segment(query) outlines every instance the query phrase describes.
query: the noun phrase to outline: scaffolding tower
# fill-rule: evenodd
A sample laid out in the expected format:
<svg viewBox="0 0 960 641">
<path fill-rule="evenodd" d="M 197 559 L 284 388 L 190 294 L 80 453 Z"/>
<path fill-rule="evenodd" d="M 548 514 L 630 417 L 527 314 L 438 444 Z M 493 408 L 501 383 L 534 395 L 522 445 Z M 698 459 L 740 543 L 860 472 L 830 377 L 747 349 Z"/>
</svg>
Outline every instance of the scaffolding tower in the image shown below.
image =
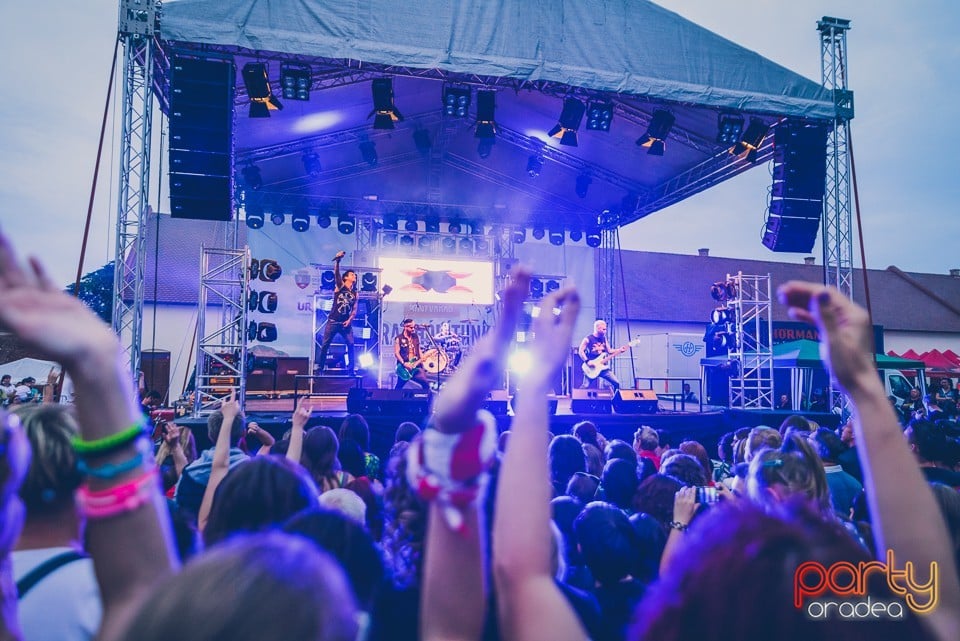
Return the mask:
<svg viewBox="0 0 960 641">
<path fill-rule="evenodd" d="M 850 27 L 850 20 L 824 16 L 816 25 L 820 35 L 822 85 L 833 93 L 836 115 L 827 139 L 826 177 L 823 205 L 823 248 L 824 284 L 835 286 L 844 296 L 853 299 L 853 236 L 851 194 L 851 178 L 849 152 L 850 122 L 854 115 L 853 96 L 847 85 L 847 50 L 846 33 Z M 842 393 L 831 384 L 829 408 L 833 409 L 846 407 L 847 403 Z"/>
<path fill-rule="evenodd" d="M 144 222 L 148 214 L 153 96 L 153 46 L 158 10 L 154 0 L 121 0 L 118 34 L 124 45 L 121 150 L 118 181 L 119 185 L 115 248 L 112 327 L 127 353 L 131 377 L 136 382 L 140 370 L 144 287 L 145 243 Z"/>
<path fill-rule="evenodd" d="M 739 363 L 739 373 L 730 379 L 730 408 L 748 410 L 772 410 L 774 406 L 771 302 L 771 276 L 747 275 L 739 272 L 734 275 L 727 274 L 727 283 L 732 283 L 735 295 L 727 301 L 727 309 L 732 311 L 735 319 L 735 338 L 729 353 L 731 359 Z"/>
<path fill-rule="evenodd" d="M 200 416 L 212 413 L 233 390 L 242 408 L 245 399 L 247 360 L 247 300 L 249 280 L 250 253 L 247 247 L 237 249 L 202 247 L 198 304 L 196 370 L 193 415 Z M 222 308 L 219 316 L 209 313 L 218 307 Z M 232 315 L 224 313 L 225 308 L 232 310 Z M 222 320 L 208 325 L 215 317 Z"/>
</svg>

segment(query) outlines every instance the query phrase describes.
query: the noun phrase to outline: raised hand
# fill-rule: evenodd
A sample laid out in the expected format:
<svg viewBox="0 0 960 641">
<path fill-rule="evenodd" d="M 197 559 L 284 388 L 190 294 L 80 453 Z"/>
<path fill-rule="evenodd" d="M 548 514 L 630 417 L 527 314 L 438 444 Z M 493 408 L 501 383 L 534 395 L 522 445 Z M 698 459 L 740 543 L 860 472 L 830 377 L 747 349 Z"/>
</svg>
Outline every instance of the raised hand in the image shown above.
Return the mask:
<svg viewBox="0 0 960 641">
<path fill-rule="evenodd" d="M 575 289 L 567 288 L 545 297 L 541 303 L 541 312 L 533 324 L 534 339 L 531 348 L 531 359 L 536 365 L 525 377 L 524 386 L 529 388 L 535 386 L 539 389 L 553 380 L 558 369 L 565 363 L 574 327 L 580 308 L 579 296 Z"/>
<path fill-rule="evenodd" d="M 441 432 L 456 432 L 473 425 L 477 411 L 488 393 L 497 383 L 504 370 L 508 350 L 512 342 L 524 299 L 529 291 L 530 272 L 523 268 L 518 268 L 514 273 L 510 284 L 503 293 L 502 315 L 495 327 L 477 342 L 471 354 L 464 359 L 459 369 L 449 380 L 436 399 L 434 407 L 434 424 Z"/>
<path fill-rule="evenodd" d="M 862 386 L 879 382 L 875 372 L 873 337 L 868 314 L 864 309 L 845 297 L 837 289 L 818 284 L 796 281 L 790 281 L 779 287 L 778 294 L 781 302 L 789 306 L 788 312 L 791 318 L 817 325 L 821 338 L 820 344 L 821 358 L 827 364 L 837 383 L 849 393 Z"/>
<path fill-rule="evenodd" d="M 312 406 L 310 402 L 307 398 L 301 398 L 298 403 L 295 411 L 292 416 L 292 426 L 296 429 L 303 430 L 311 416 L 312 410 Z"/>
<path fill-rule="evenodd" d="M 220 410 L 223 415 L 223 425 L 227 427 L 228 432 L 234 420 L 239 414 L 241 410 L 239 403 L 236 398 L 236 390 L 232 388 L 230 394 L 226 400 L 222 401 Z"/>
</svg>

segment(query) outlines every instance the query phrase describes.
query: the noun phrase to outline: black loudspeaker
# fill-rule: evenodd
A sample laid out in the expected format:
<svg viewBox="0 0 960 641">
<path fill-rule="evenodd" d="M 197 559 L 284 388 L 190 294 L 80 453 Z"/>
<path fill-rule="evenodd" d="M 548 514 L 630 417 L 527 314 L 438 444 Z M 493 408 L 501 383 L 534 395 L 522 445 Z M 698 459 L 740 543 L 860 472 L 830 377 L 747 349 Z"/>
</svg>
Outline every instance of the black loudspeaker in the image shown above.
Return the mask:
<svg viewBox="0 0 960 641">
<path fill-rule="evenodd" d="M 232 61 L 221 59 L 198 59 L 174 56 L 171 67 L 169 120 L 170 126 L 169 160 L 170 168 L 170 208 L 172 217 L 218 221 L 231 221 L 233 209 L 233 104 L 235 92 L 235 69 Z"/>
<path fill-rule="evenodd" d="M 407 419 L 421 418 L 427 414 L 431 395 L 425 390 L 392 390 L 353 388 L 347 394 L 347 406 L 348 412 L 362 414 L 366 416 L 392 416 Z"/>
<path fill-rule="evenodd" d="M 613 394 L 612 390 L 590 389 L 573 389 L 571 392 L 571 410 L 573 413 L 594 414 L 609 414 L 612 410 L 612 400 Z"/>
<path fill-rule="evenodd" d="M 558 408 L 558 396 L 555 394 L 547 394 L 546 398 L 547 400 L 548 414 L 551 416 L 555 416 Z M 510 397 L 509 404 L 510 411 L 516 412 L 518 397 L 521 392 L 518 390 Z"/>
<path fill-rule="evenodd" d="M 482 408 L 485 409 L 495 416 L 503 416 L 507 414 L 508 404 L 508 392 L 505 390 L 492 390 L 482 404 Z"/>
<path fill-rule="evenodd" d="M 658 412 L 658 400 L 656 392 L 652 390 L 621 389 L 613 396 L 612 403 L 614 411 L 619 414 L 631 414 L 654 413 Z"/>
<path fill-rule="evenodd" d="M 807 125 L 795 122 L 787 122 L 775 128 L 773 182 L 771 192 L 772 198 L 762 241 L 765 246 L 775 252 L 810 252 L 815 244 L 822 212 L 822 202 L 825 188 L 827 127 L 820 125 Z"/>
</svg>

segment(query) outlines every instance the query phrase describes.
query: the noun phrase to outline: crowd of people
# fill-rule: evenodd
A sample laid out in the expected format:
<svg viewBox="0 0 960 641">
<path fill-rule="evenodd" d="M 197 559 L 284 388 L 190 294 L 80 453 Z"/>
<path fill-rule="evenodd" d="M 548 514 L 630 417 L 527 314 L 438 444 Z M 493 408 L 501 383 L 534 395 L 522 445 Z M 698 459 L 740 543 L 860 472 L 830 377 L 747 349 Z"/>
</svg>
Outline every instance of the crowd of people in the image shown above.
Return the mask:
<svg viewBox="0 0 960 641">
<path fill-rule="evenodd" d="M 74 385 L 74 405 L 34 404 L 0 414 L 0 639 L 275 639 L 349 641 L 357 639 L 531 640 L 682 639 L 956 639 L 960 634 L 960 496 L 948 465 L 935 452 L 949 436 L 936 423 L 914 421 L 903 431 L 873 368 L 870 327 L 865 311 L 823 285 L 789 282 L 778 293 L 794 318 L 818 325 L 825 362 L 854 405 L 854 418 L 837 433 L 795 415 L 779 426 L 740 429 L 721 438 L 714 455 L 694 439 L 667 444 L 652 427 L 639 426 L 632 443 L 604 438 L 602 425 L 582 421 L 568 434 L 549 434 L 547 395 L 572 338 L 580 300 L 572 288 L 550 294 L 541 305 L 556 312 L 535 318 L 531 348 L 539 367 L 526 378 L 509 431 L 498 435 L 493 418 L 480 409 L 506 360 L 531 275 L 519 268 L 504 293 L 500 318 L 435 398 L 427 425 L 398 424 L 394 444 L 384 461 L 370 452 L 370 430 L 362 416 L 351 415 L 338 425 L 315 425 L 308 401 L 301 401 L 280 439 L 245 418 L 237 400 L 230 396 L 207 422 L 211 448 L 198 453 L 192 432 L 169 421 L 148 426 L 117 339 L 89 310 L 51 284 L 37 260 L 21 265 L 9 241 L 0 235 L 0 325 L 45 357 L 63 364 Z M 851 620 L 841 609 L 826 617 L 812 616 L 807 601 L 817 596 L 843 600 L 851 595 L 883 603 L 903 602 L 902 615 Z M 840 564 L 853 571 L 829 575 L 837 592 L 798 577 L 802 569 Z M 909 594 L 877 568 L 908 563 L 921 591 Z M 851 588 L 851 573 L 866 566 L 877 570 Z"/>
</svg>

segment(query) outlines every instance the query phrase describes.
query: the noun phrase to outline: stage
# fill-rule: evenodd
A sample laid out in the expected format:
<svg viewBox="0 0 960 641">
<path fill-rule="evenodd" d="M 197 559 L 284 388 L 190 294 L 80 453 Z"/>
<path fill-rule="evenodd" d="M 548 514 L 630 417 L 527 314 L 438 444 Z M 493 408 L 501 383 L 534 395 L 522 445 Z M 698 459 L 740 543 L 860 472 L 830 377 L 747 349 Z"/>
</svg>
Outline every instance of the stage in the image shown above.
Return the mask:
<svg viewBox="0 0 960 641">
<path fill-rule="evenodd" d="M 569 434 L 576 423 L 586 420 L 593 421 L 608 440 L 619 439 L 632 443 L 634 433 L 640 425 L 649 425 L 661 434 L 661 443 L 676 445 L 687 439 L 700 441 L 714 456 L 717 442 L 724 433 L 744 427 L 764 425 L 776 428 L 794 412 L 743 410 L 689 404 L 694 411 L 672 410 L 673 400 L 659 400 L 656 411 L 637 413 L 618 413 L 602 398 L 586 408 L 608 410 L 602 412 L 574 411 L 575 400 L 568 396 L 550 397 L 551 409 L 556 408 L 550 419 L 550 429 L 553 434 Z M 423 426 L 426 414 L 426 397 L 420 390 L 406 389 L 396 393 L 392 390 L 363 390 L 375 404 L 372 411 L 362 411 L 371 429 L 371 450 L 384 461 L 393 443 L 396 429 L 401 422 L 411 421 Z M 290 417 L 297 401 L 291 397 L 248 399 L 245 404 L 247 420 L 256 422 L 279 440 L 290 426 Z M 311 397 L 312 413 L 307 426 L 326 425 L 337 431 L 344 417 L 351 413 L 347 405 L 357 402 L 345 395 L 326 395 Z M 504 391 L 487 400 L 486 406 L 494 413 L 500 432 L 509 429 L 513 417 Z M 189 426 L 195 435 L 198 451 L 212 446 L 206 434 L 206 419 L 185 417 L 176 420 L 177 424 Z M 839 417 L 831 414 L 813 414 L 805 412 L 804 416 L 832 429 L 838 425 Z M 378 392 L 387 400 L 377 400 Z"/>
</svg>

